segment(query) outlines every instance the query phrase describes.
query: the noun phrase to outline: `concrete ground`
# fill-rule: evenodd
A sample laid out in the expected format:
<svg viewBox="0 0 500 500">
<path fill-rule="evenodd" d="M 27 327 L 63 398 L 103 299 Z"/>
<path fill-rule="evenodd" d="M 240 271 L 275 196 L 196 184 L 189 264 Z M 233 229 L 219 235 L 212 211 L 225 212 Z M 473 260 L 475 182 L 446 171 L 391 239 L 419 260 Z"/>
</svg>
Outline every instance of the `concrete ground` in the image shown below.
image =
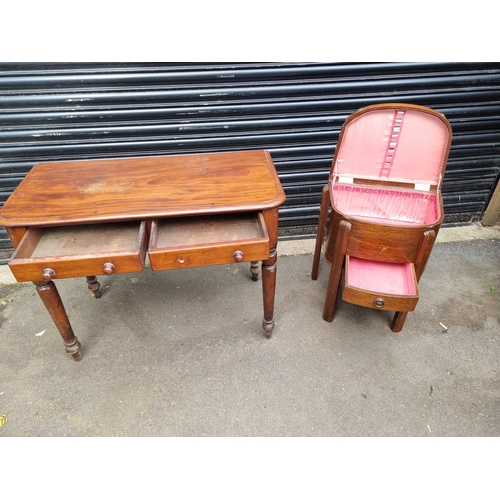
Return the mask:
<svg viewBox="0 0 500 500">
<path fill-rule="evenodd" d="M 485 228 L 475 224 L 464 228 L 442 228 L 420 285 L 421 298 L 415 311 L 409 314 L 403 331 L 395 334 L 388 328 L 393 315 L 340 302 L 332 324 L 321 319 L 329 267 L 322 260 L 318 282 L 310 279 L 314 240 L 280 241 L 275 312 L 276 327 L 271 341 L 262 333 L 262 285 L 250 280 L 248 263 L 174 271 L 104 276 L 99 279 L 105 292 L 101 300 L 92 297 L 83 278 L 56 282 L 75 332 L 83 347 L 83 360 L 77 364 L 65 353 L 61 338 L 31 284 L 15 284 L 7 266 L 0 266 L 0 416 L 0 437 L 45 436 L 269 436 L 500 436 L 500 227 Z"/>
</svg>

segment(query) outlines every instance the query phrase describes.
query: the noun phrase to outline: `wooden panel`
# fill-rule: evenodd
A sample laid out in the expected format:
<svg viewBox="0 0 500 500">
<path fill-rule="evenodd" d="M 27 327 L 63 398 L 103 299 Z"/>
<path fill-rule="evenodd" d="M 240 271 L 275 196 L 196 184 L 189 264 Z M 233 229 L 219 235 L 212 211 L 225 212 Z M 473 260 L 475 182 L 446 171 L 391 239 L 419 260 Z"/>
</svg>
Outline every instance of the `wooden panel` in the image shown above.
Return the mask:
<svg viewBox="0 0 500 500">
<path fill-rule="evenodd" d="M 160 270 L 258 260 L 268 259 L 269 255 L 269 239 L 263 217 L 261 213 L 190 217 L 184 218 L 153 220 L 149 250 L 149 256 L 151 264 L 153 270 Z"/>
<path fill-rule="evenodd" d="M 137 221 L 129 223 L 97 224 L 78 226 L 39 228 L 29 228 L 8 264 L 18 281 L 36 281 L 45 280 L 44 272 L 47 268 L 53 271 L 52 279 L 107 274 L 111 274 L 140 271 L 144 270 L 144 263 L 147 241 L 146 223 Z M 106 264 L 111 264 L 107 271 L 102 267 Z"/>
<path fill-rule="evenodd" d="M 12 244 L 15 248 L 19 245 L 26 232 L 26 228 L 24 227 L 8 227 L 10 228 L 6 228 L 6 231 Z"/>
<path fill-rule="evenodd" d="M 333 208 L 332 213 L 332 224 L 325 251 L 325 259 L 328 263 L 332 263 L 338 226 L 342 219 L 352 223 L 348 244 L 347 254 L 376 261 L 395 262 L 415 262 L 424 232 L 428 230 L 433 230 L 438 233 L 441 223 L 441 219 L 437 224 L 413 226 L 388 225 L 381 223 L 373 223 L 342 215 Z"/>
</svg>

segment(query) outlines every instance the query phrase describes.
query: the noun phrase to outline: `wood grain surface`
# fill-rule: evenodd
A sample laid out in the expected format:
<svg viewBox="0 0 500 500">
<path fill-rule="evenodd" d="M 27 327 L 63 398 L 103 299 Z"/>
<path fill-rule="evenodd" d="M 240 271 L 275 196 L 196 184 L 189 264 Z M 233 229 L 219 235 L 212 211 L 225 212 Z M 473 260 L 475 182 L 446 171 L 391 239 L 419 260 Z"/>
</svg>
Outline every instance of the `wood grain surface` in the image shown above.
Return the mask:
<svg viewBox="0 0 500 500">
<path fill-rule="evenodd" d="M 284 202 L 285 196 L 269 153 L 265 151 L 246 151 L 240 152 L 100 160 L 42 163 L 35 165 L 4 205 L 0 213 L 0 224 L 6 227 L 68 224 L 76 222 L 127 220 L 242 211 L 255 211 L 277 207 Z"/>
</svg>

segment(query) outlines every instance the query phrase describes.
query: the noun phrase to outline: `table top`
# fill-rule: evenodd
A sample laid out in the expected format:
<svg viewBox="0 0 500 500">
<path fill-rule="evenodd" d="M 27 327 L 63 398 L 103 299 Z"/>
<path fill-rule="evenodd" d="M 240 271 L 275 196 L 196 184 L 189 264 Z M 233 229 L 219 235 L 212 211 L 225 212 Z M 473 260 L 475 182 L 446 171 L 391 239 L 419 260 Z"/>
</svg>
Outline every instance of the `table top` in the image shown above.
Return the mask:
<svg viewBox="0 0 500 500">
<path fill-rule="evenodd" d="M 35 165 L 8 199 L 0 212 L 0 225 L 7 227 L 34 226 L 156 218 L 217 213 L 252 211 L 276 208 L 284 202 L 285 196 L 270 155 L 267 151 L 243 151 L 236 152 L 61 162 L 40 163 Z"/>
</svg>

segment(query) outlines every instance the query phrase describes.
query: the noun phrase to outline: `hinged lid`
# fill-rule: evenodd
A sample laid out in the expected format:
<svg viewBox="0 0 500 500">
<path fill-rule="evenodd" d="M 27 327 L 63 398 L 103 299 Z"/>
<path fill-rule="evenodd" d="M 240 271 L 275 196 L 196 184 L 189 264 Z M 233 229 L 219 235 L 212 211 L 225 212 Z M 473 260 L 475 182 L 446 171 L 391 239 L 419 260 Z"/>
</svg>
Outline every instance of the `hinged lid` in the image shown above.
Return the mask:
<svg viewBox="0 0 500 500">
<path fill-rule="evenodd" d="M 410 183 L 418 190 L 429 190 L 431 186 L 440 188 L 445 168 L 451 141 L 451 128 L 445 117 L 432 109 L 420 106 L 404 104 L 386 104 L 370 106 L 360 110 L 349 117 L 343 126 L 334 160 L 333 170 L 335 175 L 348 178 Z"/>
</svg>

